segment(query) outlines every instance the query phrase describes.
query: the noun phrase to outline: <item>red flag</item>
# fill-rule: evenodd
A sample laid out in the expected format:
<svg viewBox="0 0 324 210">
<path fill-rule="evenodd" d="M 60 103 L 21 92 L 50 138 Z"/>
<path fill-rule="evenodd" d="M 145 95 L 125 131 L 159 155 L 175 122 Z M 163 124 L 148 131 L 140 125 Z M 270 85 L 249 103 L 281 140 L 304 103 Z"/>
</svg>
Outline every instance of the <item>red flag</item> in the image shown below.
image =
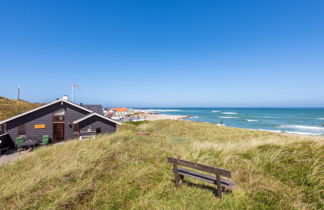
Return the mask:
<svg viewBox="0 0 324 210">
<path fill-rule="evenodd" d="M 80 89 L 80 87 L 78 85 L 74 84 L 72 84 L 73 89 L 74 88 L 76 88 Z"/>
</svg>

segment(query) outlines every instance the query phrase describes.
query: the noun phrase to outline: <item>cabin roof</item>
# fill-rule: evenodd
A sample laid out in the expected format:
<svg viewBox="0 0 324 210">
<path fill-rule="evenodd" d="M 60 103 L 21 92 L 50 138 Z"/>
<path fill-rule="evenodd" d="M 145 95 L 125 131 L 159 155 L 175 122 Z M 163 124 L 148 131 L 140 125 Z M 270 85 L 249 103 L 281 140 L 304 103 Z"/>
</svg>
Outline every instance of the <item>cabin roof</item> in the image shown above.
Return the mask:
<svg viewBox="0 0 324 210">
<path fill-rule="evenodd" d="M 106 117 L 95 112 L 91 113 L 83 117 L 79 118 L 79 119 L 74 121 L 73 124 L 76 124 L 93 116 L 97 116 L 105 120 L 115 123 L 119 125 L 120 125 L 122 124 L 118 122 Z"/>
<path fill-rule="evenodd" d="M 101 105 L 80 105 L 90 110 L 99 114 L 103 114 L 103 110 Z"/>
</svg>

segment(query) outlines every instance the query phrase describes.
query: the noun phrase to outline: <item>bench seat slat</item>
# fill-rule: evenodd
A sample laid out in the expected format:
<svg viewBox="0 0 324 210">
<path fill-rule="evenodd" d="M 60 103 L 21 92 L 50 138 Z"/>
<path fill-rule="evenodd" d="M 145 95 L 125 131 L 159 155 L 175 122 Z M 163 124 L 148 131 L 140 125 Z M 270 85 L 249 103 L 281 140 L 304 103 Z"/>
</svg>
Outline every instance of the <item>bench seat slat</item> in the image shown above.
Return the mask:
<svg viewBox="0 0 324 210">
<path fill-rule="evenodd" d="M 178 168 L 178 170 L 177 170 L 180 175 L 188 176 L 189 177 L 202 180 L 213 184 L 216 184 L 216 177 L 214 177 L 210 175 L 205 174 L 190 170 L 183 168 Z M 232 189 L 235 184 L 235 183 L 225 179 L 221 179 L 222 188 L 223 187 L 224 187 L 228 189 Z"/>
</svg>

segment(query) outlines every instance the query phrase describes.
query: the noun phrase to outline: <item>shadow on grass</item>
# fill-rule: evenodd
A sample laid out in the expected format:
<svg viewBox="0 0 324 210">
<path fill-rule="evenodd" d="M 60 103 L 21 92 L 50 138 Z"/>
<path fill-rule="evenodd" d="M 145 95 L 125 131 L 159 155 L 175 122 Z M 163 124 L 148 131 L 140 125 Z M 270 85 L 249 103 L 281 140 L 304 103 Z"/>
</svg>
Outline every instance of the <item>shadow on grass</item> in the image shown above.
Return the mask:
<svg viewBox="0 0 324 210">
<path fill-rule="evenodd" d="M 203 184 L 195 183 L 185 180 L 183 180 L 182 183 L 182 185 L 186 185 L 187 186 L 201 189 L 211 191 L 217 198 L 217 188 L 216 184 L 215 187 L 210 186 Z M 226 190 L 225 191 L 223 187 L 223 195 L 228 194 L 229 194 L 233 191 Z M 175 180 L 173 180 L 173 183 L 175 183 Z"/>
</svg>

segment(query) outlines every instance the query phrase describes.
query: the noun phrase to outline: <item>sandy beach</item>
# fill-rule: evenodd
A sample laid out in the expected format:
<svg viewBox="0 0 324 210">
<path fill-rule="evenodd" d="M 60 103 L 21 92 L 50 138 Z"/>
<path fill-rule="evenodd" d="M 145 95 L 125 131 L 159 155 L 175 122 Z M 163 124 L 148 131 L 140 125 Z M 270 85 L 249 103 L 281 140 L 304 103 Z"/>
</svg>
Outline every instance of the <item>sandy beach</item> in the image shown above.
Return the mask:
<svg viewBox="0 0 324 210">
<path fill-rule="evenodd" d="M 191 118 L 190 116 L 176 115 L 157 114 L 148 113 L 144 113 L 143 116 L 144 120 L 148 120 L 151 121 L 167 119 L 172 120 L 179 120 L 187 118 Z"/>
<path fill-rule="evenodd" d="M 167 119 L 172 120 L 179 120 L 189 118 L 193 117 L 192 116 L 178 115 L 169 115 L 157 113 L 155 113 L 147 111 L 139 110 L 135 110 L 135 113 L 139 113 L 137 115 L 141 117 L 142 119 L 152 121 L 159 120 L 163 120 Z"/>
</svg>

